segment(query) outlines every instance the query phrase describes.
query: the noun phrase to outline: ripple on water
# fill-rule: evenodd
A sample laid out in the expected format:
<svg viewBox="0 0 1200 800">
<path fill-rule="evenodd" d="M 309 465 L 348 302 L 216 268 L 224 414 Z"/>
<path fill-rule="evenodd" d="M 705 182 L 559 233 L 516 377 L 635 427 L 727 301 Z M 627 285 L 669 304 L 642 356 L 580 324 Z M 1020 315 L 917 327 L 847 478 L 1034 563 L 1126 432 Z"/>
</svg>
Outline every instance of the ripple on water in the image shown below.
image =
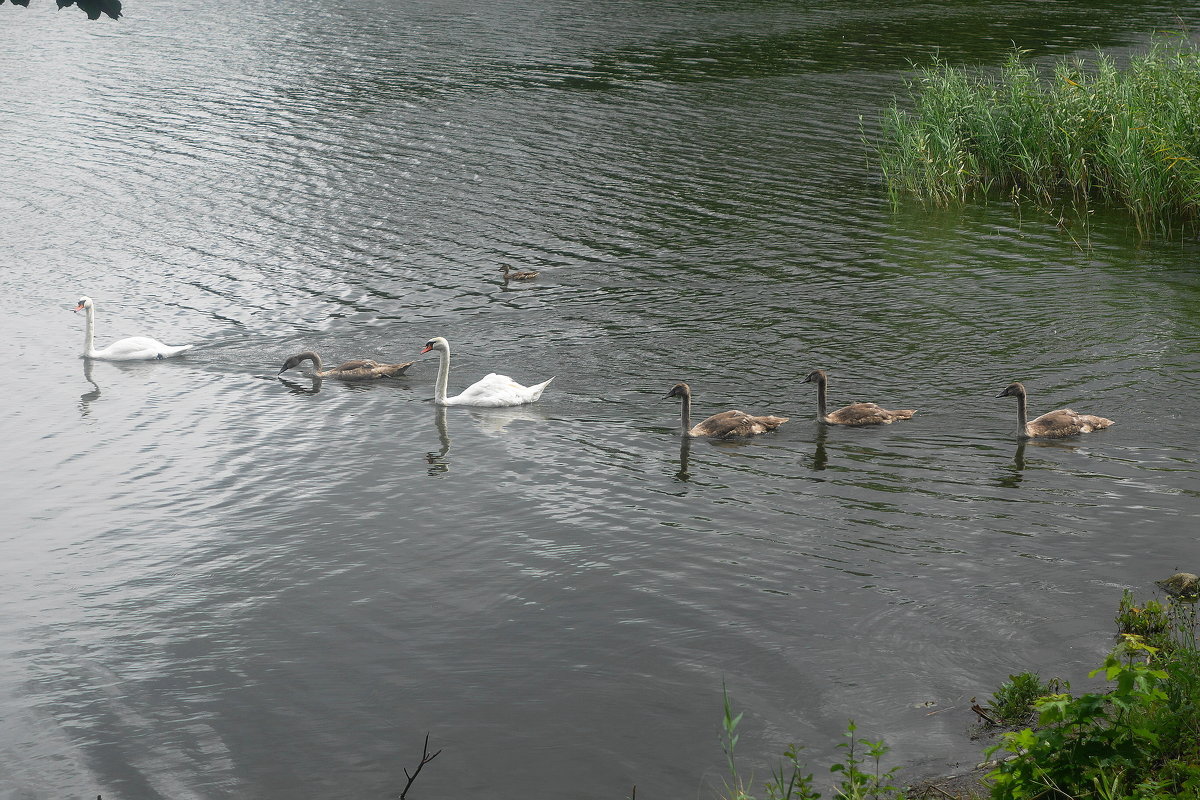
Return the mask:
<svg viewBox="0 0 1200 800">
<path fill-rule="evenodd" d="M 13 582 L 1 644 L 11 666 L 0 695 L 10 734 L 0 737 L 0 770 L 19 787 L 89 786 L 122 796 L 211 796 L 214 785 L 265 796 L 392 792 L 413 730 L 452 742 L 426 786 L 446 795 L 479 790 L 593 786 L 608 796 L 634 783 L 675 796 L 714 763 L 691 734 L 627 743 L 629 726 L 715 731 L 723 678 L 747 721 L 747 752 L 771 752 L 782 740 L 831 741 L 852 715 L 899 745 L 897 758 L 975 757 L 958 717 L 915 708 L 931 700 L 944 712 L 1018 669 L 1090 668 L 1107 645 L 1108 598 L 1183 564 L 1195 506 L 1195 275 L 1179 247 L 1139 247 L 1107 220 L 1066 229 L 1000 203 L 945 212 L 891 208 L 862 157 L 861 137 L 908 67 L 887 31 L 949 37 L 958 52 L 1000 53 L 1009 46 L 969 35 L 978 19 L 954 12 L 932 27 L 910 9 L 732 10 L 720 3 L 661 8 L 653 21 L 599 7 L 540 9 L 535 27 L 519 2 L 448 14 L 440 5 L 369 4 L 169 17 L 146 8 L 113 29 L 11 8 L 24 33 L 0 58 L 18 66 L 0 128 L 14 133 L 0 172 L 0 217 L 8 228 L 0 287 L 17 307 L 0 325 L 17 362 L 39 365 L 0 386 L 10 422 L 10 528 L 0 534 Z M 412 359 L 432 334 L 455 344 L 454 387 L 498 369 L 526 383 L 557 376 L 534 408 L 438 411 L 429 402 L 437 362 L 421 359 L 405 378 L 360 388 L 275 373 L 286 356 L 310 347 L 328 358 Z M 777 434 L 746 443 L 681 442 L 678 407 L 661 396 L 679 379 L 693 384 L 698 415 L 733 407 L 791 416 Z M 145 333 L 199 347 L 171 363 L 89 365 L 77 359 L 83 321 L 67 312 L 81 292 L 97 298 L 99 339 Z M 994 396 L 1014 379 L 1026 381 L 1035 411 L 1070 405 L 1119 420 L 1112 429 L 1067 443 L 1017 443 L 1012 402 Z M 819 427 L 804 374 L 829 369 L 831 399 L 919 409 L 916 419 L 871 431 Z M 1031 8 L 1006 23 L 1045 37 L 1079 16 Z M 502 284 L 499 265 L 543 271 L 533 284 Z"/>
</svg>

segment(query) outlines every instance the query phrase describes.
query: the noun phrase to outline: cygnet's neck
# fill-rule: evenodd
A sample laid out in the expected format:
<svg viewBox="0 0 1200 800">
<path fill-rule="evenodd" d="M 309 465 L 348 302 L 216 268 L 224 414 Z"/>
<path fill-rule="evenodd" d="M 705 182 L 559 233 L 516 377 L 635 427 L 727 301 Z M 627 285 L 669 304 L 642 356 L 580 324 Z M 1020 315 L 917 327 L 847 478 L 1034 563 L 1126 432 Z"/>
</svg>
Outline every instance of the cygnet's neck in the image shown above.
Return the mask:
<svg viewBox="0 0 1200 800">
<path fill-rule="evenodd" d="M 691 430 L 690 420 L 691 408 L 691 403 L 690 388 L 685 388 L 682 394 L 681 412 L 682 416 L 682 426 L 685 433 Z"/>
<path fill-rule="evenodd" d="M 1019 430 L 1022 435 L 1027 435 L 1027 397 L 1025 391 L 1021 390 L 1016 394 L 1018 405 L 1018 418 Z"/>
</svg>

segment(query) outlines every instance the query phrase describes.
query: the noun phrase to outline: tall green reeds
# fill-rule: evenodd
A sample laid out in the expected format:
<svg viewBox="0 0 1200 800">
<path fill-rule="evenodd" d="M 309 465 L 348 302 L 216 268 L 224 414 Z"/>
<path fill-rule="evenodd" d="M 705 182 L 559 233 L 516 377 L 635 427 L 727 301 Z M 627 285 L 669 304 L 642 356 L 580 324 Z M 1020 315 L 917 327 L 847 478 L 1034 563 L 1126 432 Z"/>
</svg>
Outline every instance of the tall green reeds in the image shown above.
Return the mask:
<svg viewBox="0 0 1200 800">
<path fill-rule="evenodd" d="M 1094 201 L 1126 208 L 1143 237 L 1200 222 L 1200 50 L 1188 43 L 1159 41 L 1145 54 L 1132 58 L 1123 69 L 1104 53 L 1091 60 L 1063 59 L 1044 70 L 1025 59 L 1022 50 L 1013 52 L 996 75 L 986 76 L 953 67 L 936 58 L 909 83 L 912 110 L 905 111 L 897 101 L 885 115 L 879 154 L 885 182 L 894 201 L 913 194 L 939 205 L 1000 191 L 1047 206 L 1066 198 L 1085 210 Z"/>
</svg>

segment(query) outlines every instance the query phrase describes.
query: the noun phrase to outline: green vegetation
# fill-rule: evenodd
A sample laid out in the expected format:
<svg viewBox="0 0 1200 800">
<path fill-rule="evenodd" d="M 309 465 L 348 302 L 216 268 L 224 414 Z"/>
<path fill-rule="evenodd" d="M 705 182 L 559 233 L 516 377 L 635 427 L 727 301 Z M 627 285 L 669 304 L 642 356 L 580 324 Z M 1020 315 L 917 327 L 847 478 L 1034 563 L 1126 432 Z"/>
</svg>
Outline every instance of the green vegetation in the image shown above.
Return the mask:
<svg viewBox="0 0 1200 800">
<path fill-rule="evenodd" d="M 830 765 L 830 773 L 842 775 L 831 796 L 837 800 L 877 800 L 903 797 L 900 788 L 892 783 L 898 766 L 883 771 L 881 764 L 883 756 L 891 749 L 882 741 L 873 741 L 856 737 L 857 727 L 851 719 L 844 735 L 847 740 L 836 746 L 843 751 L 842 761 Z M 771 778 L 764 784 L 765 800 L 816 800 L 822 796 L 813 786 L 813 773 L 805 773 L 805 766 L 799 759 L 799 747 L 792 743 L 784 752 L 784 761 L 772 770 Z M 727 693 L 724 697 L 723 746 L 733 783 L 726 783 L 724 798 L 731 800 L 756 800 L 738 774 L 733 748 L 737 741 L 736 728 L 742 717 L 741 713 L 733 716 Z"/>
<path fill-rule="evenodd" d="M 1140 606 L 1135 604 L 1133 593 L 1126 589 L 1118 606 L 1118 611 L 1115 621 L 1119 635 L 1134 635 L 1142 638 L 1146 644 L 1159 649 L 1169 649 L 1175 644 L 1172 636 L 1173 622 L 1168 608 L 1175 609 L 1175 604 L 1165 604 L 1151 598 Z"/>
<path fill-rule="evenodd" d="M 1197 647 L 1197 605 L 1183 600 L 1149 601 L 1137 606 L 1131 593 L 1125 591 L 1117 613 L 1120 642 L 1093 676 L 1101 675 L 1114 686 L 1108 691 L 1071 695 L 1068 685 L 1056 679 L 1043 682 L 1035 672 L 1012 675 L 992 695 L 991 711 L 1006 724 L 1027 721 L 1036 713 L 1036 725 L 1006 733 L 987 754 L 999 764 L 986 777 L 992 800 L 1200 800 L 1200 651 Z M 889 748 L 883 742 L 856 738 L 856 725 L 849 723 L 841 761 L 829 769 L 838 778 L 830 796 L 836 800 L 903 799 L 908 795 L 896 785 L 895 767 L 884 771 L 880 765 Z M 766 800 L 814 800 L 821 796 L 798 756 L 799 748 L 791 744 L 763 788 Z M 722 796 L 728 800 L 756 800 L 738 770 L 734 753 L 742 714 L 735 714 L 725 692 L 722 742 L 732 779 Z"/>
<path fill-rule="evenodd" d="M 1008 680 L 1002 683 L 993 694 L 989 709 L 997 722 L 1001 725 L 1022 725 L 1032 723 L 1036 713 L 1036 702 L 1044 697 L 1069 690 L 1069 685 L 1056 678 L 1043 682 L 1037 673 L 1025 672 L 1009 676 Z"/>
<path fill-rule="evenodd" d="M 1145 54 L 1132 58 L 1124 69 L 1103 53 L 1091 61 L 1064 58 L 1043 71 L 1015 50 L 997 74 L 989 76 L 955 68 L 936 58 L 909 83 L 912 111 L 904 111 L 897 102 L 883 118 L 883 136 L 878 152 L 884 178 L 894 202 L 911 194 L 940 205 L 1001 192 L 1052 211 L 1056 202 L 1069 201 L 1083 214 L 1094 201 L 1126 209 L 1143 237 L 1194 225 L 1200 218 L 1200 50 L 1184 41 L 1159 41 Z"/>
<path fill-rule="evenodd" d="M 1117 684 L 1109 693 L 1056 694 L 1038 700 L 1039 726 L 1004 735 L 1002 743 L 990 752 L 1005 751 L 1013 756 L 990 774 L 993 800 L 1023 800 L 1027 798 L 1077 798 L 1102 800 L 1168 798 L 1200 798 L 1200 653 L 1196 648 L 1194 607 L 1190 627 L 1172 629 L 1171 647 L 1162 650 L 1146 644 L 1139 635 L 1126 634 L 1098 673 Z"/>
</svg>

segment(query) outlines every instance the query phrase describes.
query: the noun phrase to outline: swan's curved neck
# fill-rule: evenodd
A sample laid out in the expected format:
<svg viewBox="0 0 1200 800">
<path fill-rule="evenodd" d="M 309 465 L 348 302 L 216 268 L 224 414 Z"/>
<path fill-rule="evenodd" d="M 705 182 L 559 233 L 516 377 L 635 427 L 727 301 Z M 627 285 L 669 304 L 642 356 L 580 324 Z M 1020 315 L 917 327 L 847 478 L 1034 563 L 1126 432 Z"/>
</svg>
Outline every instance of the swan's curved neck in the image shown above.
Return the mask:
<svg viewBox="0 0 1200 800">
<path fill-rule="evenodd" d="M 450 368 L 450 354 L 448 344 L 444 349 L 438 348 L 439 360 L 439 369 L 435 387 L 435 396 L 434 401 L 438 404 L 443 404 L 447 397 L 449 372 Z"/>
<path fill-rule="evenodd" d="M 819 419 L 824 420 L 827 415 L 827 380 L 824 376 L 820 376 L 817 381 L 818 415 Z"/>
<path fill-rule="evenodd" d="M 313 363 L 316 377 L 322 377 L 323 367 L 323 363 L 321 357 L 315 352 L 309 351 L 301 354 L 301 360 L 308 359 Z"/>
<path fill-rule="evenodd" d="M 1021 392 L 1017 394 L 1018 406 L 1018 417 L 1019 431 L 1023 435 L 1027 434 L 1027 398 L 1025 392 Z"/>
<path fill-rule="evenodd" d="M 94 307 L 88 306 L 85 310 L 86 319 L 85 336 L 85 346 L 84 357 L 90 357 L 95 353 L 94 342 Z"/>
<path fill-rule="evenodd" d="M 685 433 L 691 430 L 690 418 L 691 412 L 691 400 L 690 391 L 685 391 L 682 396 L 681 410 L 682 416 L 682 426 Z"/>
</svg>

